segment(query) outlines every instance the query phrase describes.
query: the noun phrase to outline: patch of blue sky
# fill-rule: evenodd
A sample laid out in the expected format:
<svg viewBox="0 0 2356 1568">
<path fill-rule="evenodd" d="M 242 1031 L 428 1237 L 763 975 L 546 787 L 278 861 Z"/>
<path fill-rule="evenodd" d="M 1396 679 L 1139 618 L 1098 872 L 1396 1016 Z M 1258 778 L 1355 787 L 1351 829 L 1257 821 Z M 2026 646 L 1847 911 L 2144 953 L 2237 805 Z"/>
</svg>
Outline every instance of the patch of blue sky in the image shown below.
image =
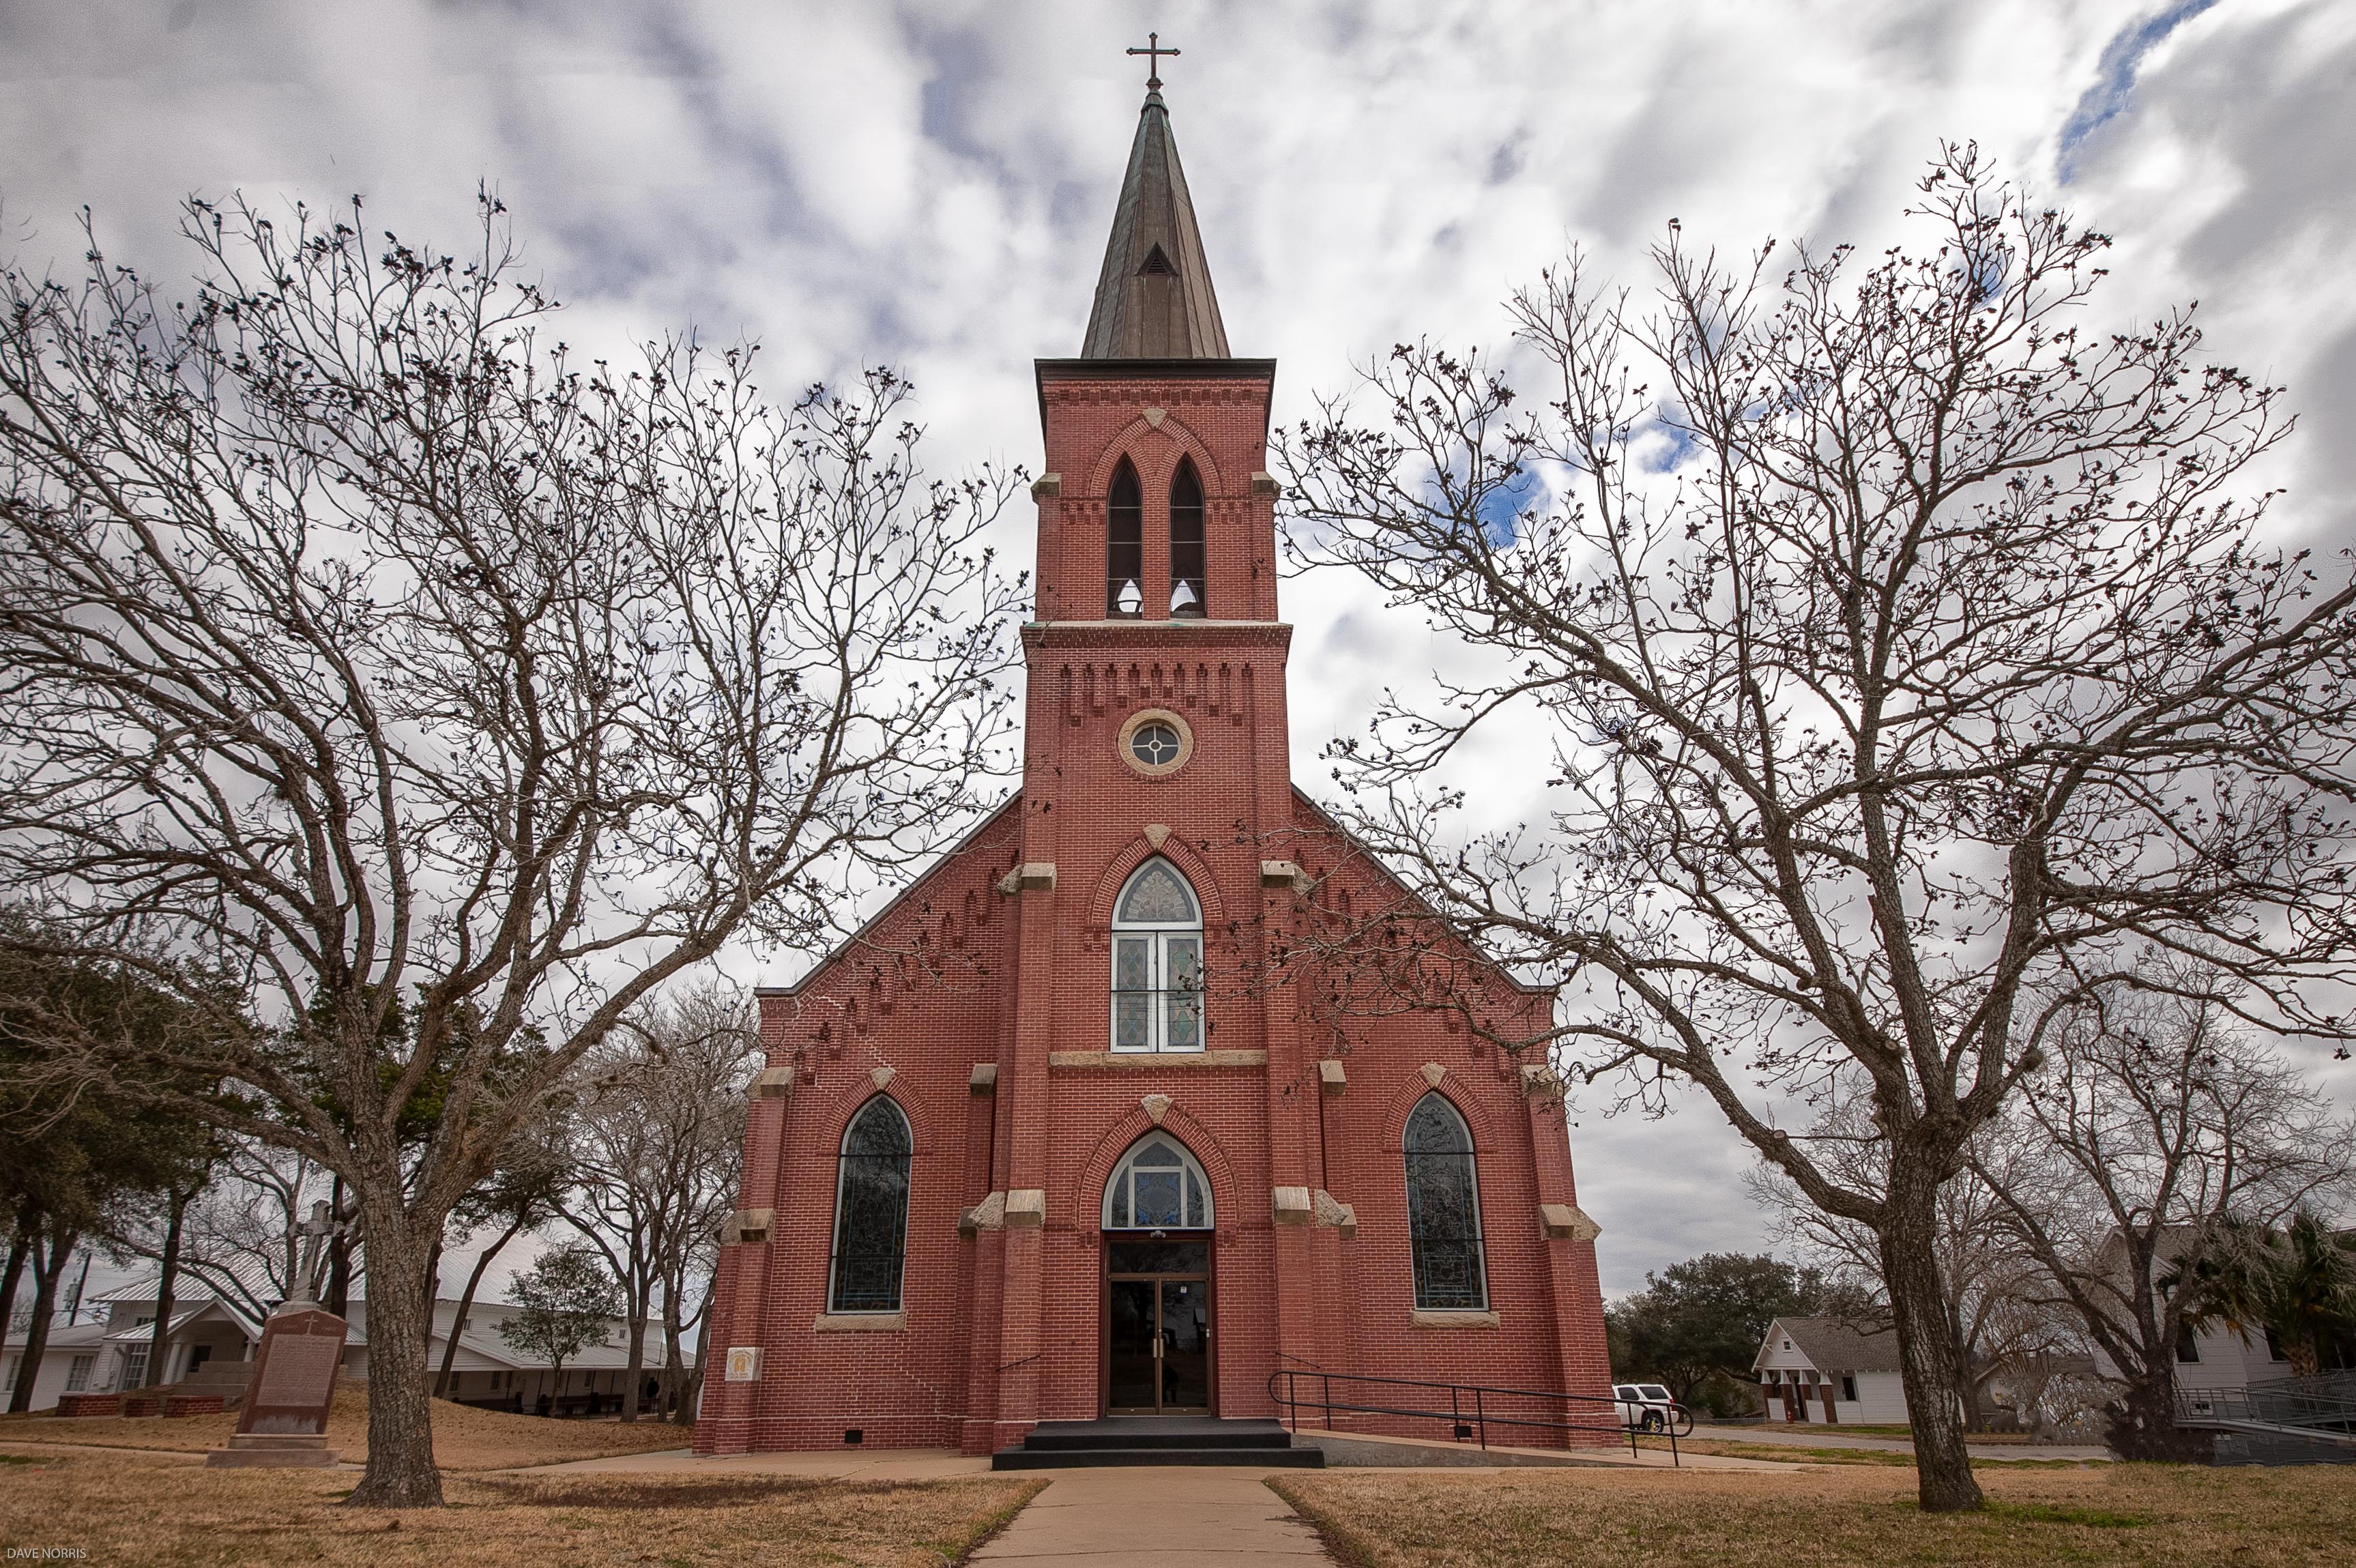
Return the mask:
<svg viewBox="0 0 2356 1568">
<path fill-rule="evenodd" d="M 2126 26 L 2109 41 L 2098 60 L 2096 81 L 2082 96 L 2061 132 L 2059 149 L 2059 177 L 2065 184 L 2073 177 L 2078 151 L 2092 134 L 2128 108 L 2137 72 L 2144 59 L 2179 27 L 2211 8 L 2217 0 L 2178 0 L 2158 12 Z"/>
<path fill-rule="evenodd" d="M 1520 521 L 1535 508 L 1550 504 L 1551 489 L 1533 466 L 1525 463 L 1505 482 L 1487 489 L 1476 501 L 1475 511 L 1484 534 L 1494 547 L 1509 547 L 1520 537 Z"/>
</svg>

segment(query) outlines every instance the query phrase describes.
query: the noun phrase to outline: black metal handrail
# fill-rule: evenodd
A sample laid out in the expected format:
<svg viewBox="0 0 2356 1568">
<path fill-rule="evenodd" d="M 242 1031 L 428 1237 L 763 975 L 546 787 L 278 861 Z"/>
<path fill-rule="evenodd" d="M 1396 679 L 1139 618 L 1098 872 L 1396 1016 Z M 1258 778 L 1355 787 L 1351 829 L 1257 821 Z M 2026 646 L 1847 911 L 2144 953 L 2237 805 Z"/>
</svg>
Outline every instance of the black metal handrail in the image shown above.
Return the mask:
<svg viewBox="0 0 2356 1568">
<path fill-rule="evenodd" d="M 1526 1427 L 1558 1433 L 1607 1433 L 1628 1439 L 1633 1455 L 1640 1453 L 1639 1435 L 1659 1434 L 1667 1437 L 1674 1465 L 1682 1467 L 1677 1440 L 1692 1432 L 1691 1412 L 1672 1402 L 1655 1428 L 1647 1431 L 1642 1422 L 1624 1418 L 1619 1399 L 1543 1391 L 1279 1368 L 1269 1376 L 1270 1399 L 1284 1412 L 1287 1428 L 1299 1432 L 1301 1411 L 1322 1412 L 1326 1431 L 1330 1431 L 1335 1412 L 1390 1415 L 1447 1422 L 1455 1440 L 1475 1437 L 1483 1452 L 1489 1447 L 1488 1427 Z M 1394 1389 L 1439 1391 L 1448 1395 L 1447 1406 L 1364 1402 L 1357 1397 L 1335 1398 L 1336 1383 L 1349 1396 L 1360 1386 L 1370 1391 Z M 1564 1406 L 1567 1417 L 1589 1413 L 1601 1419 L 1553 1419 L 1496 1412 L 1490 1408 L 1491 1398 L 1553 1401 Z M 1314 1397 L 1302 1397 L 1301 1383 L 1315 1384 Z M 1642 1407 L 1648 1414 L 1663 1408 L 1647 1402 Z M 1405 1400 L 1416 1395 L 1377 1396 Z"/>
<path fill-rule="evenodd" d="M 2217 1423 L 2243 1423 L 2307 1431 L 2328 1440 L 2346 1442 L 2356 1436 L 2356 1399 L 2308 1391 L 2286 1381 L 2280 1384 L 2254 1384 L 2244 1388 L 2179 1390 L 2177 1395 L 2177 1419 L 2179 1425 L 2197 1426 Z"/>
</svg>

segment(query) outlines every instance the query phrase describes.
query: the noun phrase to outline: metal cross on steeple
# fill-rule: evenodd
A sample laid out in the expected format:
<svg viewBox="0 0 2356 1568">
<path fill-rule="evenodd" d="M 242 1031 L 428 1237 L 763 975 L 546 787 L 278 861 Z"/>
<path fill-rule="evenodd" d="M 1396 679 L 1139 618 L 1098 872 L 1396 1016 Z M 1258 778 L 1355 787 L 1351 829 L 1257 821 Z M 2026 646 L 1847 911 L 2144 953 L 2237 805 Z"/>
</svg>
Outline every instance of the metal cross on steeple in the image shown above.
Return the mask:
<svg viewBox="0 0 2356 1568">
<path fill-rule="evenodd" d="M 1149 48 L 1140 49 L 1132 47 L 1126 49 L 1128 56 L 1143 56 L 1149 58 L 1149 80 L 1147 84 L 1149 91 L 1158 91 L 1163 84 L 1158 75 L 1158 59 L 1162 56 L 1177 57 L 1182 52 L 1177 48 L 1161 49 L 1158 44 L 1158 32 L 1149 32 Z"/>
</svg>

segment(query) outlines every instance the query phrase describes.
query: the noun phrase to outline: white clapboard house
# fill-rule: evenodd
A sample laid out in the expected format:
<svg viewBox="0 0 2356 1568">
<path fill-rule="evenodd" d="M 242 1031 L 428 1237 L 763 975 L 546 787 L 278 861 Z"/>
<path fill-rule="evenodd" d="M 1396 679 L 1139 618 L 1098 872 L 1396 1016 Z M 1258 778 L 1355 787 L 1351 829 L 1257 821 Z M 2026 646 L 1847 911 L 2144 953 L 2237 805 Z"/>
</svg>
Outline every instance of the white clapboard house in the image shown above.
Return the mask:
<svg viewBox="0 0 2356 1568">
<path fill-rule="evenodd" d="M 448 1397 L 464 1403 L 541 1414 L 593 1415 L 619 1410 L 626 1365 L 626 1325 L 620 1317 L 608 1320 L 607 1343 L 568 1359 L 560 1379 L 547 1360 L 524 1354 L 498 1333 L 498 1323 L 519 1310 L 509 1305 L 472 1303 L 458 1338 Z M 156 1279 L 149 1275 L 94 1297 L 71 1322 L 61 1319 L 51 1328 L 30 1408 L 49 1411 L 67 1393 L 108 1394 L 147 1387 L 158 1297 Z M 193 1278 L 176 1283 L 174 1307 L 165 1337 L 163 1373 L 154 1380 L 189 1392 L 241 1397 L 262 1328 L 250 1305 L 224 1298 Z M 352 1303 L 344 1374 L 357 1379 L 368 1376 L 367 1307 L 363 1300 Z M 455 1301 L 436 1300 L 428 1366 L 438 1374 L 457 1311 Z M 10 1331 L 0 1352 L 0 1389 L 12 1389 L 26 1346 L 26 1330 Z M 649 1337 L 642 1396 L 653 1392 L 663 1357 L 659 1334 Z"/>
<path fill-rule="evenodd" d="M 1769 1326 L 1753 1365 L 1770 1420 L 1847 1424 L 1905 1424 L 1908 1419 L 1895 1333 L 1885 1326 L 1860 1324 L 1836 1317 L 1778 1317 Z"/>
</svg>

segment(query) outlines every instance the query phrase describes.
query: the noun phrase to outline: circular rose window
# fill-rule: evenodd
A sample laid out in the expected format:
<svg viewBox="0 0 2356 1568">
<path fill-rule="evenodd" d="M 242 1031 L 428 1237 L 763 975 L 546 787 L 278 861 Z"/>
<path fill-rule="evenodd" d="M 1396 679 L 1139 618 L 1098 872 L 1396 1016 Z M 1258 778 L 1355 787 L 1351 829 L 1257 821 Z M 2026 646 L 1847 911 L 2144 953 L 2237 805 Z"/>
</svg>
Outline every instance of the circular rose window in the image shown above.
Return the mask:
<svg viewBox="0 0 2356 1568">
<path fill-rule="evenodd" d="M 1189 759 L 1193 746 L 1191 729 L 1181 716 L 1165 710 L 1146 710 L 1134 714 L 1123 725 L 1118 743 L 1122 758 L 1130 768 L 1150 777 L 1173 772 Z"/>
</svg>

